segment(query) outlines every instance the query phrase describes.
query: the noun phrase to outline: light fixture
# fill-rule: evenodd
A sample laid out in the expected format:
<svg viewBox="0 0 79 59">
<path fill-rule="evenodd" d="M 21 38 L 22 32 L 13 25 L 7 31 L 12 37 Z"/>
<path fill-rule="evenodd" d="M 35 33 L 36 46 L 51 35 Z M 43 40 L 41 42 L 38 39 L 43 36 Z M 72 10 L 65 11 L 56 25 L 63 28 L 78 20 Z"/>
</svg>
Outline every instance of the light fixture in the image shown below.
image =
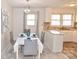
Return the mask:
<svg viewBox="0 0 79 59">
<path fill-rule="evenodd" d="M 69 3 L 71 4 L 67 4 L 64 6 L 71 7 L 75 7 L 76 5 L 76 3 Z"/>
<path fill-rule="evenodd" d="M 28 4 L 29 2 L 29 0 L 25 0 L 27 1 L 27 5 L 25 10 L 24 11 L 25 13 L 29 13 L 31 10 L 30 9 L 30 5 Z"/>
<path fill-rule="evenodd" d="M 68 6 L 72 7 L 76 6 L 76 4 L 71 4 Z"/>
<path fill-rule="evenodd" d="M 29 7 L 24 10 L 25 13 L 29 13 L 31 11 Z"/>
</svg>

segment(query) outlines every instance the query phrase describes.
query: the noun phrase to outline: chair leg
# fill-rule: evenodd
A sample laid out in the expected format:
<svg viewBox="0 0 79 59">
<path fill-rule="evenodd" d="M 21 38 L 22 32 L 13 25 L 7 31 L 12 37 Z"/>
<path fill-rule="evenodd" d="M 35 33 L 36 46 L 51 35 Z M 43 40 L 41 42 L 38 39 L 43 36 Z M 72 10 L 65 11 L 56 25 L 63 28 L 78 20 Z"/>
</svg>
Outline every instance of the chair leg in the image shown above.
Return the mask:
<svg viewBox="0 0 79 59">
<path fill-rule="evenodd" d="M 23 56 L 23 59 L 38 59 L 37 57 L 33 56 Z M 25 57 L 26 57 L 27 58 L 25 58 Z"/>
</svg>

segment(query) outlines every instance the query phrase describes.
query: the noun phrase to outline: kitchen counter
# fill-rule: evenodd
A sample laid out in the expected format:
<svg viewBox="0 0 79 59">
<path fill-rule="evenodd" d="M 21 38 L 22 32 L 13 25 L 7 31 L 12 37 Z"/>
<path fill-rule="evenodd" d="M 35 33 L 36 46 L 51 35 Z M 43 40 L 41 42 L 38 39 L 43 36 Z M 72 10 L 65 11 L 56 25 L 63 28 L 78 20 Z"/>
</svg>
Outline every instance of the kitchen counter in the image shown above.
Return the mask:
<svg viewBox="0 0 79 59">
<path fill-rule="evenodd" d="M 53 30 L 49 30 L 51 31 L 46 31 L 45 34 L 45 38 L 44 45 L 50 50 L 54 53 L 62 52 L 63 48 L 63 34 L 59 31 Z"/>
<path fill-rule="evenodd" d="M 54 30 L 59 32 L 62 33 L 63 33 L 63 41 L 66 42 L 77 42 L 77 30 L 76 29 L 73 29 L 69 30 Z M 53 32 L 50 30 L 49 30 L 49 31 Z"/>
<path fill-rule="evenodd" d="M 63 30 L 60 32 L 64 33 L 63 37 L 64 35 L 63 39 L 64 37 L 64 42 L 77 42 L 77 31 L 75 30 L 69 30 L 71 31 L 67 30 Z"/>
<path fill-rule="evenodd" d="M 63 34 L 59 31 L 55 30 L 49 30 L 50 33 L 55 34 Z"/>
</svg>

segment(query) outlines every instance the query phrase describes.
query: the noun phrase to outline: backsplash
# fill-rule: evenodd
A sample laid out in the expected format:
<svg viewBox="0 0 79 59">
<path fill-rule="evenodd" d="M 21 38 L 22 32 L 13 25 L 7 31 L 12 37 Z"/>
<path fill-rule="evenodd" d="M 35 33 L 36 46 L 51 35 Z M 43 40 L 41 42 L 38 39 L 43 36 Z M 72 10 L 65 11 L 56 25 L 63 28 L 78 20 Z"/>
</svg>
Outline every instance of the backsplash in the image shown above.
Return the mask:
<svg viewBox="0 0 79 59">
<path fill-rule="evenodd" d="M 51 27 L 50 22 L 44 22 L 43 30 L 47 31 L 48 30 L 76 30 L 77 28 L 76 24 L 75 22 L 74 27 L 66 27 L 62 26 L 64 27 L 58 26 L 60 27 L 52 26 Z"/>
</svg>

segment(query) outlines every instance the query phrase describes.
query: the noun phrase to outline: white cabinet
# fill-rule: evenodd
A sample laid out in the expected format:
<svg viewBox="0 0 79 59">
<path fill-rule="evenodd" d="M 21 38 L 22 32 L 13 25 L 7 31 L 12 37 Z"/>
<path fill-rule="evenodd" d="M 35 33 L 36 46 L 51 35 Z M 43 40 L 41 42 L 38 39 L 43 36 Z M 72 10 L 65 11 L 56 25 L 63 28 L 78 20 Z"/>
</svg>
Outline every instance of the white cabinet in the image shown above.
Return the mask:
<svg viewBox="0 0 79 59">
<path fill-rule="evenodd" d="M 53 52 L 55 53 L 60 52 L 63 50 L 63 34 L 60 32 L 52 30 L 53 31 L 49 31 L 45 33 L 45 38 L 44 45 Z"/>
<path fill-rule="evenodd" d="M 74 31 L 68 30 L 63 30 L 62 33 L 64 33 L 64 37 L 62 38 L 64 38 L 64 42 L 77 42 L 77 33 L 75 29 Z"/>
</svg>

